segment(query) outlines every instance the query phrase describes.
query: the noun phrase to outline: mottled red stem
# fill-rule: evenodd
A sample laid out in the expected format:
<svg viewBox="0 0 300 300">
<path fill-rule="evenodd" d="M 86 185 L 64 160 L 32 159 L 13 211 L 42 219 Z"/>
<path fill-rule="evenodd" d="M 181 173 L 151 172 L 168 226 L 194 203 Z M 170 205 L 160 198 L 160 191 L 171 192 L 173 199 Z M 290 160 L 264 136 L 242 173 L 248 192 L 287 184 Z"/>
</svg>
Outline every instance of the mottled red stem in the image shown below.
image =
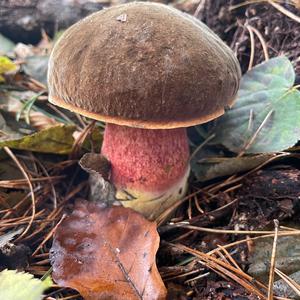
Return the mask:
<svg viewBox="0 0 300 300">
<path fill-rule="evenodd" d="M 153 130 L 136 128 L 107 124 L 104 135 L 104 139 L 101 153 L 109 159 L 112 165 L 112 181 L 118 189 L 132 190 L 142 192 L 158 194 L 172 188 L 178 181 L 182 180 L 188 169 L 189 153 L 187 134 L 185 128 L 170 129 L 166 130 L 158 129 Z"/>
</svg>

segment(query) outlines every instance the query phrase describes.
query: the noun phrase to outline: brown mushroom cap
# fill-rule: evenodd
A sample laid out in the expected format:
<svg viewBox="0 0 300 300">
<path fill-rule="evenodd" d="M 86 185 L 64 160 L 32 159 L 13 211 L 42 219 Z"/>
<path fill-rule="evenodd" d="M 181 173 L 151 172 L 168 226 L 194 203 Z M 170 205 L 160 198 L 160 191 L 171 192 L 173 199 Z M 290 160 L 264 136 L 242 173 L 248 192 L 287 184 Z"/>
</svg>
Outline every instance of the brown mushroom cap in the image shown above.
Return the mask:
<svg viewBox="0 0 300 300">
<path fill-rule="evenodd" d="M 69 28 L 55 45 L 50 58 L 48 75 L 49 91 L 49 98 L 52 103 L 95 119 L 117 124 L 151 129 L 185 127 L 206 122 L 219 116 L 224 113 L 224 108 L 232 105 L 238 89 L 241 74 L 239 64 L 231 50 L 205 25 L 193 17 L 162 4 L 141 2 L 134 2 L 102 10 L 89 16 Z"/>
</svg>

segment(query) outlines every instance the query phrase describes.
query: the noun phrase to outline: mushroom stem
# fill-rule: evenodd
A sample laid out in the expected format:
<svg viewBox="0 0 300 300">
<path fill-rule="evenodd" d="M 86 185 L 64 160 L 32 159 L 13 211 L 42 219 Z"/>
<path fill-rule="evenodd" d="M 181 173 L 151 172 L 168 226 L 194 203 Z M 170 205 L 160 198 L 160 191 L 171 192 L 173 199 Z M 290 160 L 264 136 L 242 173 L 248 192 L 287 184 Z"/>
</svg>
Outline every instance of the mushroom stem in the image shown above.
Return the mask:
<svg viewBox="0 0 300 300">
<path fill-rule="evenodd" d="M 102 153 L 111 163 L 112 167 L 111 180 L 117 189 L 117 198 L 122 201 L 123 205 L 135 209 L 150 219 L 154 219 L 185 194 L 187 180 L 189 173 L 189 149 L 186 128 L 166 129 L 144 129 L 115 125 L 111 124 L 107 124 L 105 131 L 102 149 Z"/>
</svg>

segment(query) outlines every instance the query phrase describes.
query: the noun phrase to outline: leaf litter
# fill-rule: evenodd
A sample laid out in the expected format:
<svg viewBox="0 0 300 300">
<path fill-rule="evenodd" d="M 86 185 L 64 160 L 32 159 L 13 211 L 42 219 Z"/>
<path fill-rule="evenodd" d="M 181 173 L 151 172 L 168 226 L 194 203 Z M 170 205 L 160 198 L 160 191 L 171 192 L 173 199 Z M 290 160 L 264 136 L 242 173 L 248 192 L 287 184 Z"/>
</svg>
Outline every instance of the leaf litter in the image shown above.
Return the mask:
<svg viewBox="0 0 300 300">
<path fill-rule="evenodd" d="M 54 241 L 50 253 L 53 269 L 52 276 L 58 284 L 76 289 L 86 300 L 99 299 L 165 299 L 166 290 L 157 269 L 155 259 L 159 243 L 159 236 L 156 230 L 156 224 L 147 220 L 142 216 L 130 209 L 122 207 L 101 207 L 95 203 L 77 202 L 71 215 L 64 220 L 54 234 Z"/>
<path fill-rule="evenodd" d="M 288 238 L 291 245 L 298 239 L 297 221 L 300 213 L 296 197 L 291 191 L 297 189 L 291 184 L 287 190 L 286 184 L 290 180 L 284 175 L 285 171 L 295 179 L 295 186 L 299 185 L 297 165 L 299 157 L 299 146 L 292 147 L 299 139 L 298 133 L 289 131 L 295 124 L 291 118 L 299 112 L 290 97 L 298 96 L 297 86 L 293 89 L 292 70 L 285 58 L 277 58 L 251 69 L 246 77 L 256 72 L 258 68 L 279 68 L 273 60 L 284 61 L 290 71 L 289 76 L 290 85 L 284 88 L 291 93 L 283 94 L 291 104 L 284 110 L 278 104 L 260 118 L 251 123 L 252 129 L 240 144 L 220 138 L 219 144 L 205 143 L 207 136 L 198 133 L 207 131 L 211 133 L 219 127 L 214 122 L 197 129 L 189 129 L 192 151 L 204 144 L 194 157 L 195 177 L 191 176 L 189 194 L 157 219 L 161 241 L 160 247 L 156 257 L 153 248 L 152 262 L 156 261 L 161 275 L 168 289 L 170 299 L 269 299 L 272 286 L 254 275 L 249 275 L 249 263 L 259 241 L 273 241 L 275 235 L 273 219 L 280 219 L 277 246 L 277 262 L 293 259 L 294 249 L 288 257 L 281 257 L 280 238 Z M 78 159 L 87 152 L 99 153 L 101 142 L 101 131 L 93 130 L 94 126 L 89 120 L 54 107 L 48 104 L 45 80 L 34 75 L 35 67 L 31 71 L 24 66 L 25 73 L 17 71 L 3 73 L 4 83 L 0 85 L 0 92 L 5 94 L 4 104 L 1 108 L 3 122 L 11 131 L 5 129 L 6 138 L 10 143 L 12 157 L 2 151 L 3 160 L 0 175 L 0 212 L 1 216 L 0 235 L 17 232 L 10 242 L 13 247 L 28 246 L 32 256 L 19 268 L 38 277 L 45 277 L 52 272 L 49 257 L 53 236 L 57 236 L 61 227 L 71 219 L 81 200 L 89 198 L 89 185 L 87 173 L 78 166 Z M 237 52 L 245 72 L 245 66 L 256 65 L 269 55 L 262 45 L 267 45 L 264 39 L 257 42 L 257 32 L 239 25 L 234 21 L 224 36 L 230 42 L 239 40 Z M 270 282 L 274 281 L 274 299 L 292 299 L 299 292 L 297 272 L 276 265 Z M 0 55 L 5 55 L 9 51 L 9 59 L 18 65 L 20 56 L 28 65 L 42 57 L 41 64 L 51 46 L 51 41 L 46 37 L 41 45 L 19 50 L 14 60 L 14 44 L 6 41 L 7 48 Z M 228 11 L 227 23 L 237 11 L 242 21 L 249 20 L 253 28 L 261 30 L 259 20 L 263 23 L 273 17 L 263 9 L 264 18 L 256 18 L 259 5 L 272 10 L 269 5 L 259 3 Z M 62 151 L 60 146 L 46 147 L 47 137 L 53 126 L 63 128 L 73 127 L 73 131 L 66 130 L 60 137 L 61 142 L 68 141 Z M 70 289 L 54 285 L 47 292 L 47 298 L 81 299 L 79 294 Z M 294 59 L 295 50 L 281 51 L 278 31 L 274 32 L 268 50 L 273 58 L 282 52 L 287 54 L 298 70 L 298 64 Z M 208 0 L 196 7 L 189 0 L 178 3 L 184 10 L 201 15 L 205 20 L 210 4 Z M 208 11 L 216 15 L 209 19 L 210 27 L 218 26 L 213 23 L 217 15 L 219 24 L 225 20 L 219 5 L 227 9 L 227 4 L 221 2 Z M 10 103 L 9 97 L 16 92 L 23 93 L 30 91 L 38 100 L 26 103 L 33 96 L 15 97 L 15 109 L 6 109 Z M 281 180 L 274 180 L 262 173 L 276 167 Z M 13 165 L 13 156 L 18 162 L 16 176 L 5 167 L 8 160 Z M 266 136 L 268 148 L 263 148 L 264 128 L 272 129 L 274 134 Z M 47 117 L 41 127 L 35 125 L 33 113 L 39 113 L 38 118 Z M 292 28 L 295 21 L 291 19 L 285 22 L 279 22 L 280 30 L 287 24 Z M 268 255 L 263 259 L 267 273 L 271 262 Z M 282 126 L 287 129 L 279 139 L 275 138 Z M 258 188 L 265 192 L 275 190 L 276 194 L 257 194 Z M 248 43 L 251 30 L 254 35 L 254 43 Z M 275 95 L 278 99 L 278 90 L 270 96 L 267 89 L 267 100 Z M 74 287 L 86 296 L 93 288 L 83 291 Z M 260 69 L 261 74 L 256 74 L 256 83 L 265 71 Z M 100 271 L 88 267 L 87 274 Z M 269 38 L 268 32 L 258 31 L 265 38 Z M 19 228 L 29 228 L 23 236 Z M 281 286 L 276 280 L 274 273 L 281 278 Z M 24 138 L 32 134 L 28 141 L 24 147 Z M 32 213 L 32 195 L 36 211 Z M 19 114 L 22 122 L 16 122 L 15 117 Z M 106 182 L 102 176 L 100 190 Z M 70 273 L 66 278 L 70 279 L 77 274 Z M 280 12 L 276 12 L 277 20 L 281 20 Z M 283 119 L 276 119 L 275 113 L 281 115 Z M 102 124 L 97 123 L 95 128 L 102 129 Z M 282 84 L 283 78 L 277 78 L 278 84 Z M 245 124 L 249 125 L 249 110 Z M 29 176 L 25 179 L 21 169 Z M 101 169 L 97 176 L 105 174 Z M 171 211 L 172 219 L 166 219 Z M 94 209 L 87 214 L 96 214 Z M 287 6 L 291 11 L 295 12 L 293 7 Z M 291 42 L 290 49 L 296 49 Z M 269 74 L 267 78 L 276 79 Z M 65 124 L 56 126 L 55 122 Z M 238 132 L 239 139 L 244 137 Z M 111 269 L 103 268 L 106 273 Z M 272 20 L 267 26 L 272 27 Z M 249 155 L 250 151 L 258 154 Z M 250 101 L 247 95 L 245 102 Z M 233 114 L 234 109 L 227 114 Z M 288 291 L 287 286 L 294 292 Z M 296 72 L 296 86 L 298 76 Z M 246 188 L 253 187 L 252 191 Z"/>
</svg>

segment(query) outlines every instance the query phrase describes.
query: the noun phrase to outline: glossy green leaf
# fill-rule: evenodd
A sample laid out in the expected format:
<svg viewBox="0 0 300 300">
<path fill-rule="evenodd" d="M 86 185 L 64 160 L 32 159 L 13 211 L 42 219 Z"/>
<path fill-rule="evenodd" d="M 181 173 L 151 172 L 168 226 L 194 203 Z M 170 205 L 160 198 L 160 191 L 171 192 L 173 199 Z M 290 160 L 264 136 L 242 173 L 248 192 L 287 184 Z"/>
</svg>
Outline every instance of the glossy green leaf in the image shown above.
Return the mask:
<svg viewBox="0 0 300 300">
<path fill-rule="evenodd" d="M 0 299 L 11 300 L 39 300 L 43 298 L 42 293 L 48 288 L 52 286 L 52 282 L 49 276 L 43 281 L 33 277 L 31 274 L 22 272 L 17 272 L 14 270 L 3 270 L 0 274 Z"/>
<path fill-rule="evenodd" d="M 222 144 L 232 151 L 238 153 L 246 148 L 246 153 L 262 153 L 280 151 L 284 150 L 296 144 L 300 137 L 300 93 L 297 89 L 293 87 L 295 79 L 295 73 L 292 65 L 286 57 L 277 57 L 263 63 L 255 67 L 243 76 L 236 103 L 231 110 L 218 120 L 217 125 L 215 130 L 216 136 L 214 143 Z"/>
</svg>

